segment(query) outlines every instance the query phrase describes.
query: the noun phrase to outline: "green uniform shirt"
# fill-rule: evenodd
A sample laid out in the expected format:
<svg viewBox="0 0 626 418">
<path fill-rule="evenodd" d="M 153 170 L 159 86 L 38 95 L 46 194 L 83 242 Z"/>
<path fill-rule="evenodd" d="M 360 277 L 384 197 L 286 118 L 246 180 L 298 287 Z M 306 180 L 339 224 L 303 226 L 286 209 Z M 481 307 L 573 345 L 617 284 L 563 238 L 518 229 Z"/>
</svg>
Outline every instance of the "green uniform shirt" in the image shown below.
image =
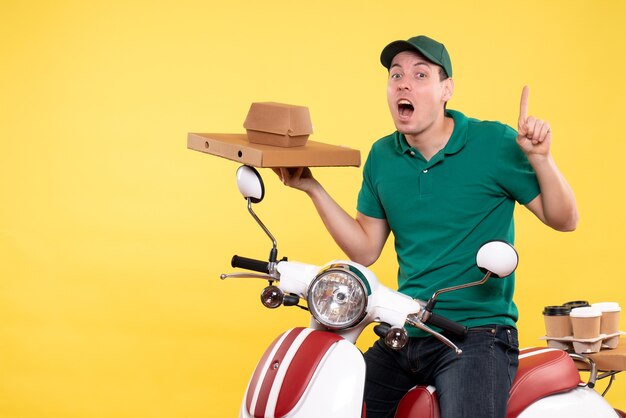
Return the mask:
<svg viewBox="0 0 626 418">
<path fill-rule="evenodd" d="M 416 149 L 409 146 L 403 134 L 396 132 L 379 140 L 373 144 L 364 167 L 362 186 L 358 198 L 357 210 L 367 216 L 387 220 L 393 234 L 399 267 L 398 286 L 400 291 L 412 297 L 427 300 L 439 289 L 478 280 L 483 276 L 475 264 L 475 255 L 480 246 L 490 240 L 496 239 L 514 243 L 513 211 L 516 201 L 525 205 L 541 193 L 535 173 L 516 141 L 517 132 L 508 126 L 497 122 L 481 121 L 467 117 L 458 111 L 446 110 L 446 116 L 454 118 L 454 130 L 446 146 L 427 162 Z M 484 285 L 443 294 L 439 296 L 434 312 L 470 327 L 489 324 L 514 325 L 519 314 L 513 301 L 514 279 L 512 275 L 505 279 L 492 278 Z M 421 330 L 409 329 L 410 336 L 425 336 Z"/>
</svg>

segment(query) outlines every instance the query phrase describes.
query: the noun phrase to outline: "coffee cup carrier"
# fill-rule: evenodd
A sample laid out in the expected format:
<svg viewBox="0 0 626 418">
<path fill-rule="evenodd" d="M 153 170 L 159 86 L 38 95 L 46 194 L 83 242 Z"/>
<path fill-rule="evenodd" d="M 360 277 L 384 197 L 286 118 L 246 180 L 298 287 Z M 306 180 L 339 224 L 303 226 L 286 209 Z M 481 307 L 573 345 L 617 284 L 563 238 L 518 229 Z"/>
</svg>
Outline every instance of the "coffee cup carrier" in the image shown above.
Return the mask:
<svg viewBox="0 0 626 418">
<path fill-rule="evenodd" d="M 539 338 L 541 340 L 546 340 L 549 347 L 567 351 L 573 351 L 579 354 L 595 353 L 604 348 L 613 349 L 618 346 L 620 335 L 626 335 L 626 332 L 621 331 L 609 334 L 601 334 L 597 337 L 585 339 L 575 338 L 573 336 L 557 337 L 544 336 Z"/>
<path fill-rule="evenodd" d="M 594 353 L 598 352 L 602 349 L 613 349 L 617 347 L 619 343 L 619 339 L 620 335 L 626 335 L 625 331 L 616 331 L 618 332 L 607 334 L 600 334 L 597 337 L 584 339 L 576 338 L 572 336 L 558 337 L 545 336 L 538 339 L 542 340 L 546 340 L 549 347 L 567 351 L 573 351 L 578 354 Z M 573 301 L 567 302 L 560 306 L 573 309 L 580 307 L 587 307 L 592 306 L 588 301 L 584 300 Z"/>
</svg>

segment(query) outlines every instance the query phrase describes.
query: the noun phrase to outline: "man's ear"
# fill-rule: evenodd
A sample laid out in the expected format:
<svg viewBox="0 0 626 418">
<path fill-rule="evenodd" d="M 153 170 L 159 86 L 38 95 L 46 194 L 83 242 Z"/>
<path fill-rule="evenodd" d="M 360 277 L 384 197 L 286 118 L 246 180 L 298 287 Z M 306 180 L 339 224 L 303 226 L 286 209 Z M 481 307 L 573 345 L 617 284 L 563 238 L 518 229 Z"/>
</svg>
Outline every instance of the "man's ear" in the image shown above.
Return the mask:
<svg viewBox="0 0 626 418">
<path fill-rule="evenodd" d="M 454 82 L 452 78 L 448 78 L 442 81 L 443 85 L 443 91 L 442 100 L 445 102 L 449 101 L 452 98 L 454 90 Z"/>
</svg>

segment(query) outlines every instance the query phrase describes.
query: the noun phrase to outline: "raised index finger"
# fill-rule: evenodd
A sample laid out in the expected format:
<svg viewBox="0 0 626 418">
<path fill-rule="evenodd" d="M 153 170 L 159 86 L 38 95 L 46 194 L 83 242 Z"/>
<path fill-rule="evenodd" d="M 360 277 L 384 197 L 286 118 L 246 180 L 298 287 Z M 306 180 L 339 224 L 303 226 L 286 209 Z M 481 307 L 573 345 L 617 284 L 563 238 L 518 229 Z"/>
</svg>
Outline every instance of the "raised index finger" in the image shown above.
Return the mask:
<svg viewBox="0 0 626 418">
<path fill-rule="evenodd" d="M 523 123 L 526 121 L 528 113 L 528 104 L 529 88 L 528 86 L 524 86 L 521 97 L 520 102 L 520 104 L 519 123 Z"/>
</svg>

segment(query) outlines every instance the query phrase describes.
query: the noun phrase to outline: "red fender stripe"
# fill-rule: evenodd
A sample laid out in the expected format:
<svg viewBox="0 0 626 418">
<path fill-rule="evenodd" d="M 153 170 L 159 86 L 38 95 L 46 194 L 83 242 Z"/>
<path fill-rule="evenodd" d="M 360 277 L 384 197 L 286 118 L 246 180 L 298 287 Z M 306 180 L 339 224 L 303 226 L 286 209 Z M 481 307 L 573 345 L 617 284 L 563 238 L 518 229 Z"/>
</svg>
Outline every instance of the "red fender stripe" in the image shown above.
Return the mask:
<svg viewBox="0 0 626 418">
<path fill-rule="evenodd" d="M 259 379 L 263 370 L 263 366 L 266 364 L 268 359 L 274 348 L 283 335 L 290 333 L 294 336 L 286 347 L 288 348 L 296 337 L 302 330 L 304 328 L 298 328 L 293 332 L 295 330 L 290 330 L 278 336 L 265 351 L 256 368 L 250 381 L 246 398 L 246 408 L 250 413 L 254 412 L 251 410 L 252 406 L 252 401 L 258 385 L 264 383 L 259 381 Z"/>
<path fill-rule="evenodd" d="M 332 333 L 316 330 L 309 334 L 303 342 L 290 364 L 281 387 L 278 397 L 274 415 L 277 418 L 285 417 L 296 405 L 304 393 L 310 382 L 322 359 L 326 354 L 330 347 L 343 338 Z"/>
<path fill-rule="evenodd" d="M 278 349 L 272 360 L 268 363 L 265 375 L 261 385 L 254 413 L 255 418 L 264 418 L 270 392 L 280 366 L 287 352 L 298 335 L 302 332 L 304 328 L 295 328 L 291 330 Z M 257 370 L 260 374 L 263 362 L 260 365 L 255 372 L 256 382 L 258 384 L 258 377 Z M 271 346 L 266 352 L 263 359 L 267 359 L 271 350 Z M 272 344 L 272 348 L 275 345 L 276 341 Z M 256 391 L 256 385 L 252 393 Z M 248 406 L 248 410 L 250 410 L 250 406 Z"/>
</svg>

